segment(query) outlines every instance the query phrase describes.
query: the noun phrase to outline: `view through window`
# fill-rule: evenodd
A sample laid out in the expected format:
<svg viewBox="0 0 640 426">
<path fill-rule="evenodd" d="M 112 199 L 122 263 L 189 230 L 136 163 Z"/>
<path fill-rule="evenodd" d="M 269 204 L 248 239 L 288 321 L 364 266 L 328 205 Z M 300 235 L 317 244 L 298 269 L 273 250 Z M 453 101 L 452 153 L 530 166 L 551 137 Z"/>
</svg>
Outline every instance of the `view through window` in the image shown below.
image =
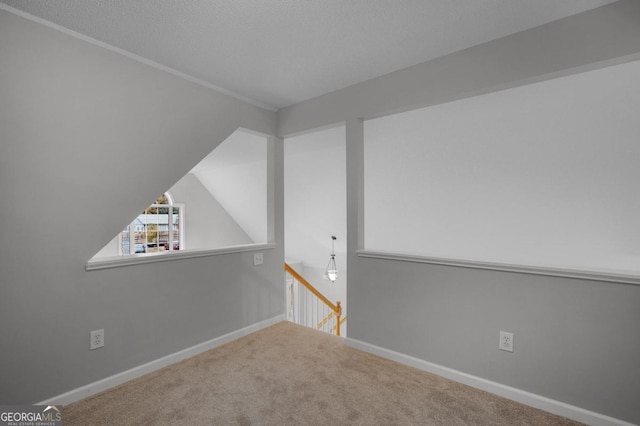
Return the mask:
<svg viewBox="0 0 640 426">
<path fill-rule="evenodd" d="M 127 255 L 143 253 L 155 253 L 169 251 L 175 251 L 183 249 L 182 214 L 181 206 L 173 204 L 169 195 L 165 193 L 146 209 L 130 224 L 120 233 L 119 250 L 121 255 Z"/>
</svg>

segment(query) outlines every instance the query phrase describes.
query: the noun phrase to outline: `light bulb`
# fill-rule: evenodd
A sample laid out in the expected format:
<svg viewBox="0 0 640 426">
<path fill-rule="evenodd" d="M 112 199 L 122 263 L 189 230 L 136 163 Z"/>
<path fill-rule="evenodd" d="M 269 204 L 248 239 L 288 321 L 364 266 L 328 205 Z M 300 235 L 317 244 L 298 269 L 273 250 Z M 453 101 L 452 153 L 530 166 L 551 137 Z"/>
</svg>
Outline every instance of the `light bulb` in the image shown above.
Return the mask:
<svg viewBox="0 0 640 426">
<path fill-rule="evenodd" d="M 335 282 L 338 276 L 338 270 L 335 261 L 334 255 L 332 255 L 330 260 L 327 266 L 326 273 L 328 278 L 331 282 Z"/>
</svg>

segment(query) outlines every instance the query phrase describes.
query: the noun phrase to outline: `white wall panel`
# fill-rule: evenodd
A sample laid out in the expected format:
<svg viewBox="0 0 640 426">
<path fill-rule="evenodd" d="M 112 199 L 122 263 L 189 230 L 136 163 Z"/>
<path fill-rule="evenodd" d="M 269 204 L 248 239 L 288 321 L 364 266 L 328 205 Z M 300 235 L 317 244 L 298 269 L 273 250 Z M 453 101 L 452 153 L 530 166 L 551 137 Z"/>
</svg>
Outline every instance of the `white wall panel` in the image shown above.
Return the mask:
<svg viewBox="0 0 640 426">
<path fill-rule="evenodd" d="M 640 61 L 625 64 L 372 120 L 365 122 L 365 248 L 449 258 L 556 267 L 640 272 L 640 198 L 636 196 L 640 173 L 637 162 L 640 157 L 640 121 L 637 117 L 637 107 L 640 103 Z"/>
</svg>

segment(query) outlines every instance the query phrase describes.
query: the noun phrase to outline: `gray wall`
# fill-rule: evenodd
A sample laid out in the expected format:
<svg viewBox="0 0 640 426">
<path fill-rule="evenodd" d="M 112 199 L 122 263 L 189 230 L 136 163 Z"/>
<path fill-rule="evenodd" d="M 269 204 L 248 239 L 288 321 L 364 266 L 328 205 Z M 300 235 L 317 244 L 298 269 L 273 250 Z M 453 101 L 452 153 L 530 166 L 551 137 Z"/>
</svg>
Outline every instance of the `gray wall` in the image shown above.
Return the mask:
<svg viewBox="0 0 640 426">
<path fill-rule="evenodd" d="M 349 303 L 349 337 L 529 392 L 634 423 L 640 423 L 638 400 L 640 393 L 640 339 L 638 331 L 640 320 L 640 290 L 638 286 L 403 262 L 359 258 L 349 265 L 348 297 Z M 515 353 L 497 350 L 499 330 L 514 332 Z"/>
<path fill-rule="evenodd" d="M 275 220 L 275 249 L 266 251 L 264 265 L 254 268 L 250 252 L 84 272 L 86 261 L 117 234 L 148 202 L 176 182 L 238 127 L 274 135 L 276 114 L 257 108 L 9 13 L 0 10 L 0 200 L 0 325 L 0 402 L 31 404 L 249 325 L 284 313 L 283 232 L 281 220 Z M 89 352 L 89 330 L 105 328 L 105 348 Z M 282 218 L 282 173 L 277 173 L 275 218 Z M 282 169 L 282 141 L 276 140 L 275 170 Z M 159 167 L 164 173 L 147 171 Z"/>
<path fill-rule="evenodd" d="M 347 157 L 347 198 L 349 337 L 490 380 L 633 423 L 640 423 L 640 407 L 636 404 L 640 391 L 640 335 L 637 330 L 640 319 L 640 286 L 405 262 L 357 257 L 356 249 L 364 247 L 364 168 L 363 119 L 488 92 L 640 58 L 640 2 L 622 1 L 382 77 L 286 108 L 279 113 L 279 133 L 285 136 L 324 126 L 333 122 L 346 121 Z M 515 332 L 515 352 L 511 354 L 497 350 L 500 329 Z"/>
<path fill-rule="evenodd" d="M 273 135 L 275 114 L 250 106 L 12 15 L 0 11 L 0 200 L 0 324 L 0 400 L 4 403 L 35 402 L 284 312 L 282 260 L 282 143 L 277 141 L 276 185 L 275 236 L 279 248 L 265 252 L 265 265 L 253 268 L 251 252 L 84 272 L 85 261 L 105 244 L 152 198 L 174 183 L 239 126 Z M 347 172 L 349 333 L 351 337 L 625 420 L 640 423 L 636 397 L 640 393 L 637 361 L 640 357 L 638 334 L 640 287 L 606 283 L 358 258 L 354 251 L 363 244 L 362 128 L 356 119 L 422 106 L 626 60 L 640 53 L 640 3 L 624 1 L 510 37 L 286 109 L 280 113 L 280 134 L 287 135 L 347 119 Z M 516 334 L 516 353 L 497 352 L 496 331 L 505 324 Z M 140 157 L 152 163 L 172 164 L 167 174 L 139 180 Z M 106 348 L 88 352 L 88 331 L 105 327 Z M 100 227 L 82 212 L 95 211 L 106 199 L 122 213 L 100 213 Z"/>
</svg>

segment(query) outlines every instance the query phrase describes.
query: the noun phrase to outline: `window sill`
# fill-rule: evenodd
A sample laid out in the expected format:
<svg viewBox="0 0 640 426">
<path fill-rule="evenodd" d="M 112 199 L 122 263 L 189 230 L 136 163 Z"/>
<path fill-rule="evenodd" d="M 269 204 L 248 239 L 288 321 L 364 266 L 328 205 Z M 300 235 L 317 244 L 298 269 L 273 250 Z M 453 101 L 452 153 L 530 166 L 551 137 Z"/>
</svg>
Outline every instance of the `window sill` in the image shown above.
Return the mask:
<svg viewBox="0 0 640 426">
<path fill-rule="evenodd" d="M 640 275 L 620 273 L 614 271 L 570 269 L 551 267 L 498 263 L 449 258 L 441 258 L 418 255 L 379 251 L 363 250 L 356 251 L 358 257 L 430 264 L 510 272 L 579 279 L 636 285 L 640 285 Z"/>
<path fill-rule="evenodd" d="M 248 252 L 262 250 L 272 249 L 276 247 L 276 243 L 265 243 L 263 244 L 254 244 L 242 245 L 213 249 L 203 249 L 178 251 L 166 253 L 148 254 L 140 254 L 125 256 L 108 257 L 91 260 L 86 264 L 85 270 L 88 271 L 115 268 L 134 265 L 194 258 L 214 256 L 226 254 Z"/>
</svg>

